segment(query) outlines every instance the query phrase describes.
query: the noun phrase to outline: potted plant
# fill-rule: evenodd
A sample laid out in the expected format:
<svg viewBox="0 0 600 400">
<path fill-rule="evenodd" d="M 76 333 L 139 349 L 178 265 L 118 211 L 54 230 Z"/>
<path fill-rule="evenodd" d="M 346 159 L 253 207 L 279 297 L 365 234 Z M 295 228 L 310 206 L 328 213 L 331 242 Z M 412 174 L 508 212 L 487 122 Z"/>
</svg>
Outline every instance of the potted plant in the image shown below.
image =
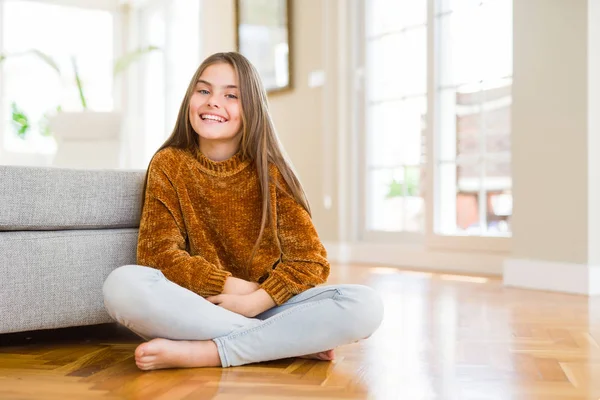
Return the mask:
<svg viewBox="0 0 600 400">
<path fill-rule="evenodd" d="M 45 114 L 39 122 L 40 132 L 43 136 L 53 135 L 57 143 L 57 151 L 53 161 L 53 165 L 63 167 L 118 167 L 120 155 L 120 148 L 121 112 L 101 112 L 89 110 L 84 85 L 79 73 L 76 60 L 73 56 L 71 60 L 73 77 L 78 92 L 82 110 L 78 112 L 64 112 L 59 105 L 53 110 Z M 160 50 L 157 46 L 147 46 L 131 52 L 118 59 L 113 66 L 113 78 L 124 72 L 127 68 L 148 53 Z M 11 106 L 12 122 L 18 136 L 24 138 L 32 125 L 25 111 L 13 102 Z M 9 54 L 0 54 L 0 64 L 12 57 L 30 55 L 34 56 L 54 70 L 60 78 L 63 73 L 52 57 L 36 49 L 32 49 L 24 52 Z"/>
</svg>

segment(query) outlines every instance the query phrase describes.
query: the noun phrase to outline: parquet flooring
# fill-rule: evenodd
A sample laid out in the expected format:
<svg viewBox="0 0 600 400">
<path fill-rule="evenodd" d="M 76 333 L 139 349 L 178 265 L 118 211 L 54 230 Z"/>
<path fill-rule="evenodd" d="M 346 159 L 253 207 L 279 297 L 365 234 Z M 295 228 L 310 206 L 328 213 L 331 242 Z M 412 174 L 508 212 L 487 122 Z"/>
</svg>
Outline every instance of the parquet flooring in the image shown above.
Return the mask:
<svg viewBox="0 0 600 400">
<path fill-rule="evenodd" d="M 336 361 L 330 363 L 303 359 L 290 359 L 225 369 L 220 368 L 165 370 L 146 372 L 138 370 L 133 360 L 133 351 L 142 340 L 122 327 L 112 324 L 47 331 L 0 335 L 0 400 L 137 399 L 176 400 L 180 399 L 257 400 L 286 399 L 384 399 L 505 400 L 509 399 L 546 400 L 600 399 L 600 303 L 598 299 L 580 296 L 504 288 L 498 278 L 473 277 L 400 270 L 393 268 L 336 265 L 330 283 L 362 283 L 376 288 L 383 297 L 386 309 L 383 325 L 370 339 L 338 348 Z"/>
</svg>

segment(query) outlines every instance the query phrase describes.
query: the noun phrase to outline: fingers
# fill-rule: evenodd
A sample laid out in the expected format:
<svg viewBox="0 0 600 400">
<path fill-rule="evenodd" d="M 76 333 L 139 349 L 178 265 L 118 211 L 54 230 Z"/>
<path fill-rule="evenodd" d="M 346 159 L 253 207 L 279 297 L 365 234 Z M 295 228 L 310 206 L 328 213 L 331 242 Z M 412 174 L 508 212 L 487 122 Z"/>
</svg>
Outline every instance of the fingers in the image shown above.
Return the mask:
<svg viewBox="0 0 600 400">
<path fill-rule="evenodd" d="M 220 304 L 223 300 L 221 295 L 217 295 L 215 296 L 207 297 L 206 300 L 214 304 Z"/>
</svg>

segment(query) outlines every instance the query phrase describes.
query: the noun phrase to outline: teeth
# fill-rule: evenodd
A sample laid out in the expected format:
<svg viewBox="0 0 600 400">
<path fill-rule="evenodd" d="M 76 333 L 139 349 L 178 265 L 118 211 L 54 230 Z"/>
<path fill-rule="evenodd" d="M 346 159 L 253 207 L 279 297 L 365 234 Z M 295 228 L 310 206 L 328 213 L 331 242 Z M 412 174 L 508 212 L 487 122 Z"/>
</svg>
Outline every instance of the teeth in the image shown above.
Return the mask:
<svg viewBox="0 0 600 400">
<path fill-rule="evenodd" d="M 203 114 L 205 115 L 201 115 L 201 118 L 204 120 L 208 119 L 213 120 L 219 122 L 225 122 L 225 119 L 214 115 Z"/>
</svg>

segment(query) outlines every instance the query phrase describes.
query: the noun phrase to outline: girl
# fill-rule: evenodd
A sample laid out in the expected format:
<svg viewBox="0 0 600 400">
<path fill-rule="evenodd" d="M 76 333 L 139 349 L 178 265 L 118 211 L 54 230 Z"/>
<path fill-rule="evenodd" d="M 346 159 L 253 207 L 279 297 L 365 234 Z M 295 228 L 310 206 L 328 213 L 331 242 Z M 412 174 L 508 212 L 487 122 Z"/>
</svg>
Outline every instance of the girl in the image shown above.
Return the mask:
<svg viewBox="0 0 600 400">
<path fill-rule="evenodd" d="M 311 221 L 309 204 L 300 183 L 283 155 L 268 109 L 266 94 L 256 70 L 244 56 L 233 52 L 213 54 L 204 61 L 193 76 L 181 105 L 173 133 L 150 160 L 146 176 L 137 250 L 137 265 L 120 266 L 108 276 L 103 287 L 105 306 L 111 317 L 148 341 L 135 350 L 136 365 L 143 370 L 180 367 L 231 366 L 297 356 L 333 360 L 335 347 L 369 337 L 382 321 L 383 307 L 379 296 L 369 287 L 357 285 L 316 286 L 326 281 L 330 268 L 324 248 Z"/>
</svg>

